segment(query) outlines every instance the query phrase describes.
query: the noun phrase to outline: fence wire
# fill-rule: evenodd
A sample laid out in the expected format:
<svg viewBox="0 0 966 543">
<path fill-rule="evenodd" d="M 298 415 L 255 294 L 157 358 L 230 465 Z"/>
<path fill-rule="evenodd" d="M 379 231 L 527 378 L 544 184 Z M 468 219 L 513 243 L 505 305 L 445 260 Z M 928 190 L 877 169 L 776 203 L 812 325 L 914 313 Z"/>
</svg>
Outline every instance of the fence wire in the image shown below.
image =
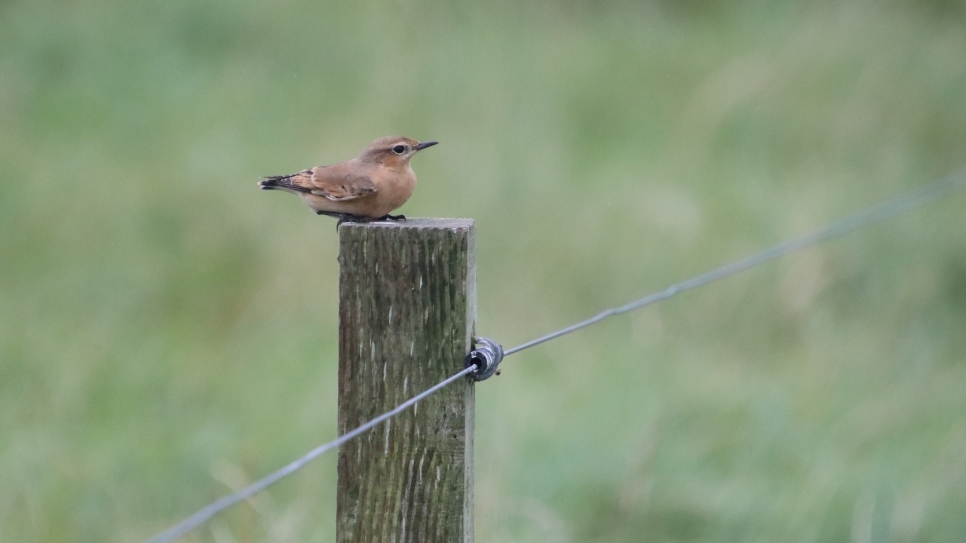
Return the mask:
<svg viewBox="0 0 966 543">
<path fill-rule="evenodd" d="M 629 312 L 670 298 L 682 292 L 705 285 L 828 240 L 836 238 L 943 198 L 966 188 L 966 170 L 905 193 L 879 204 L 835 221 L 809 233 L 695 277 L 675 284 L 623 305 L 607 309 L 587 319 L 506 350 L 505 357 L 587 327 L 613 316 Z M 320 455 L 341 445 L 407 410 L 419 402 L 465 376 L 477 371 L 476 366 L 470 366 L 401 404 L 392 410 L 378 416 L 332 441 L 316 448 L 291 463 L 243 489 L 215 501 L 144 543 L 171 543 L 200 526 L 221 511 L 259 492 L 300 469 Z"/>
<path fill-rule="evenodd" d="M 289 475 L 299 470 L 315 458 L 328 451 L 337 448 L 354 438 L 405 411 L 419 402 L 465 376 L 477 371 L 476 366 L 470 366 L 401 404 L 392 410 L 376 417 L 330 442 L 319 446 L 291 463 L 256 482 L 236 492 L 218 499 L 179 523 L 150 539 L 145 543 L 168 543 L 176 540 L 203 524 L 219 512 L 261 491 Z"/>
<path fill-rule="evenodd" d="M 679 293 L 707 284 L 830 239 L 836 238 L 950 195 L 966 187 L 966 172 L 960 172 L 936 182 L 902 194 L 875 206 L 834 221 L 826 226 L 794 239 L 772 247 L 699 276 L 677 283 L 624 305 L 607 309 L 588 319 L 506 350 L 503 355 L 510 355 L 597 323 L 607 318 L 625 313 L 668 299 Z"/>
</svg>

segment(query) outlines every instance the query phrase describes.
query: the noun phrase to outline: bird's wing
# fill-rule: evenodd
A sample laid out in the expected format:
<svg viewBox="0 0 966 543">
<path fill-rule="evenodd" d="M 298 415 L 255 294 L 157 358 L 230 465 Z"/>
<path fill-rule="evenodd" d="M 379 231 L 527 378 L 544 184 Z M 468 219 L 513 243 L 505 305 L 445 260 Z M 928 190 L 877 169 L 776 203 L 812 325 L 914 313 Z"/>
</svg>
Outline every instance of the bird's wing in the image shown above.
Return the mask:
<svg viewBox="0 0 966 543">
<path fill-rule="evenodd" d="M 328 167 L 316 167 L 311 170 L 312 174 L 310 180 L 312 193 L 334 201 L 345 201 L 360 198 L 375 193 L 377 188 L 369 176 L 345 166 L 343 163 Z"/>
</svg>

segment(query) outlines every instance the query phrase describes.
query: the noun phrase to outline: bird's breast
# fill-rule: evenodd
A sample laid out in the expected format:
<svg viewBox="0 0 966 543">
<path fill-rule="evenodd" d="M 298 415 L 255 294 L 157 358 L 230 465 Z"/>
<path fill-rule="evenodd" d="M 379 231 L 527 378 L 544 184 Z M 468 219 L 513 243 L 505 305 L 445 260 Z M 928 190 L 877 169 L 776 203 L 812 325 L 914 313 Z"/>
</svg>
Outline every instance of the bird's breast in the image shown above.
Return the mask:
<svg viewBox="0 0 966 543">
<path fill-rule="evenodd" d="M 408 167 L 402 168 L 387 169 L 382 173 L 383 183 L 380 192 L 388 205 L 392 205 L 394 209 L 400 206 L 407 201 L 412 194 L 416 184 L 416 177 L 412 169 Z"/>
</svg>

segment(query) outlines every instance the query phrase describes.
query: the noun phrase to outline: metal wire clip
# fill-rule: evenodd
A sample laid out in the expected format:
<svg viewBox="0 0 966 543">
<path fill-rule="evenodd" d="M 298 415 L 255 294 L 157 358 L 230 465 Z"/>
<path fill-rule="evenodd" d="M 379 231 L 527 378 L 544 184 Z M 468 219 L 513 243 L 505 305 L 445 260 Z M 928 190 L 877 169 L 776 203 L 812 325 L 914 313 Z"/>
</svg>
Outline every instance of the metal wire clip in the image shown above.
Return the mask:
<svg viewBox="0 0 966 543">
<path fill-rule="evenodd" d="M 482 381 L 498 373 L 498 367 L 504 356 L 504 351 L 502 345 L 490 339 L 483 337 L 474 337 L 475 348 L 468 354 L 464 360 L 464 367 L 468 368 L 474 365 L 477 369 L 476 373 L 471 374 L 471 378 L 476 381 Z"/>
</svg>

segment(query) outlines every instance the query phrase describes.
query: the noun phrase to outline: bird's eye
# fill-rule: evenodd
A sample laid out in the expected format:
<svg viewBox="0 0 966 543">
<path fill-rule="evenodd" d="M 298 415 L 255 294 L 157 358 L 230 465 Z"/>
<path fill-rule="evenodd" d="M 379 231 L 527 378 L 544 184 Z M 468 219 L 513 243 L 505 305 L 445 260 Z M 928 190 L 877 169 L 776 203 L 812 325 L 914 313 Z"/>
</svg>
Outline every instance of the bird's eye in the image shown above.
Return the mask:
<svg viewBox="0 0 966 543">
<path fill-rule="evenodd" d="M 403 154 L 406 151 L 406 147 L 402 145 L 397 145 L 392 148 L 393 152 L 399 155 Z"/>
</svg>

